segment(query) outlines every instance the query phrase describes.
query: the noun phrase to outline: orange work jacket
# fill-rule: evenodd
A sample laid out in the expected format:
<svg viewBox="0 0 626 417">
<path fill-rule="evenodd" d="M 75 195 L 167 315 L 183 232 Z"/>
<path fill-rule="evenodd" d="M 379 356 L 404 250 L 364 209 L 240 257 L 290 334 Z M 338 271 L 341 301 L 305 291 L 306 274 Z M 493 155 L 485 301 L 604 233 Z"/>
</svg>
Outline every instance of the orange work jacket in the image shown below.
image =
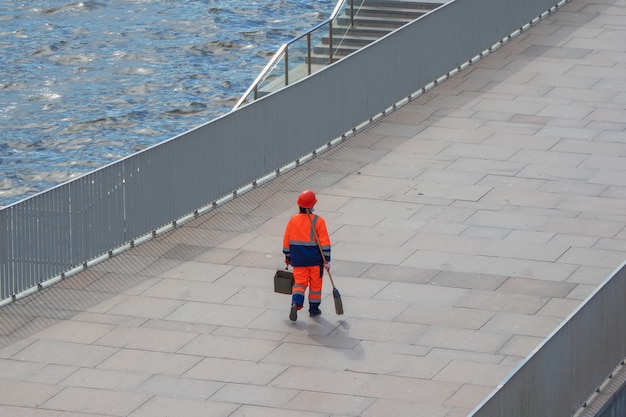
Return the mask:
<svg viewBox="0 0 626 417">
<path fill-rule="evenodd" d="M 287 224 L 283 240 L 283 254 L 289 259 L 292 266 L 306 266 L 323 265 L 324 260 L 322 256 L 312 228 L 311 221 L 319 238 L 322 251 L 326 261 L 330 261 L 331 251 L 331 244 L 326 225 L 325 220 L 319 216 L 312 214 L 300 213 L 293 216 Z"/>
</svg>

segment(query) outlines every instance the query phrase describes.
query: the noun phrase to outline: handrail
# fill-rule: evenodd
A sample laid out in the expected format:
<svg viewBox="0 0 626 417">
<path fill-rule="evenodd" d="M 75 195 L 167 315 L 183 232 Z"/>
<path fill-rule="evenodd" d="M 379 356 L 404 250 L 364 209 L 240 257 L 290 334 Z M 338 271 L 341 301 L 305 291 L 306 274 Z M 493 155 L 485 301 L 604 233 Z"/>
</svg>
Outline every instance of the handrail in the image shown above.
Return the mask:
<svg viewBox="0 0 626 417">
<path fill-rule="evenodd" d="M 293 44 L 305 37 L 307 38 L 307 56 L 308 60 L 307 75 L 312 74 L 311 59 L 311 34 L 324 26 L 328 25 L 330 42 L 329 49 L 329 62 L 333 63 L 333 36 L 332 32 L 333 28 L 332 22 L 336 19 L 345 4 L 349 1 L 350 13 L 350 26 L 354 25 L 354 19 L 355 15 L 354 8 L 354 0 L 339 0 L 329 18 L 306 32 L 292 39 L 286 43 L 280 46 L 277 52 L 273 56 L 261 72 L 255 79 L 251 85 L 233 107 L 233 111 L 237 109 L 247 101 L 252 93 L 255 101 L 258 97 L 258 87 L 271 73 L 276 67 L 282 58 L 285 57 L 285 86 L 289 84 L 288 67 L 289 45 Z"/>
<path fill-rule="evenodd" d="M 283 51 L 287 48 L 288 44 L 286 43 L 281 45 L 278 50 L 270 60 L 261 72 L 255 79 L 250 87 L 246 91 L 244 94 L 235 105 L 233 109 L 239 108 L 245 99 L 254 89 L 254 98 L 257 99 L 257 88 L 261 81 L 266 78 L 269 73 L 277 63 L 282 56 L 283 55 Z"/>
</svg>

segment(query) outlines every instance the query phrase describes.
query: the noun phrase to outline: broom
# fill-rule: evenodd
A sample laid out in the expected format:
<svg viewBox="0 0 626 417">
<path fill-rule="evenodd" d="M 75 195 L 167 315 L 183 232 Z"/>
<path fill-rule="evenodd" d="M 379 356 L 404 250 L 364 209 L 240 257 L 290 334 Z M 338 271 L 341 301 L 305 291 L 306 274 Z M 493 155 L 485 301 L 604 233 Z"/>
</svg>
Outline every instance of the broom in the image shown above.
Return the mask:
<svg viewBox="0 0 626 417">
<path fill-rule="evenodd" d="M 335 287 L 334 282 L 332 276 L 330 272 L 330 268 L 326 268 L 329 277 L 333 288 L 333 294 L 335 309 L 337 315 L 341 315 L 344 313 L 343 306 L 339 290 Z M 326 259 L 322 249 L 320 241 L 310 216 L 311 213 L 310 209 L 307 209 L 307 215 L 310 221 L 313 232 L 324 263 L 326 265 Z"/>
</svg>

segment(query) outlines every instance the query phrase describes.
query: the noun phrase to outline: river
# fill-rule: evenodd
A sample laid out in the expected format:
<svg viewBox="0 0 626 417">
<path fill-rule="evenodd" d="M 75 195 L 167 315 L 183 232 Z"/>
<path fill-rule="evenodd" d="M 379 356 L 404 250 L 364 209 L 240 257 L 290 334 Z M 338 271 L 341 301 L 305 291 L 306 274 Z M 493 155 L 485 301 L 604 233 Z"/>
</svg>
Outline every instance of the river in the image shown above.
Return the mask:
<svg viewBox="0 0 626 417">
<path fill-rule="evenodd" d="M 110 0 L 73 2 L 52 0 L 26 1 L 0 0 L 0 207 L 12 204 L 184 132 L 229 112 L 280 45 L 311 28 L 329 16 L 337 1 L 261 1 Z"/>
</svg>

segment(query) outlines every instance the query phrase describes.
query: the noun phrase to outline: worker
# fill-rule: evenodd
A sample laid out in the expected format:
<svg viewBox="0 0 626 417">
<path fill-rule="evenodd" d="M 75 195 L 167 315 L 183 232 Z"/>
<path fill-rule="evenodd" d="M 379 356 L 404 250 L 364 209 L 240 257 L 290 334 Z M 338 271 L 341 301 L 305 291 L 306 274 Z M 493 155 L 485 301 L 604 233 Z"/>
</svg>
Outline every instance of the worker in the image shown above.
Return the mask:
<svg viewBox="0 0 626 417">
<path fill-rule="evenodd" d="M 289 319 L 293 321 L 297 321 L 297 312 L 303 308 L 305 297 L 305 292 L 308 288 L 309 313 L 312 318 L 321 314 L 320 305 L 322 297 L 322 281 L 324 269 L 330 270 L 331 244 L 326 226 L 325 220 L 320 216 L 313 214 L 313 208 L 317 202 L 315 193 L 309 189 L 301 192 L 297 200 L 297 204 L 299 208 L 299 213 L 291 217 L 287 224 L 283 241 L 283 250 L 286 266 L 293 266 L 294 282 Z"/>
</svg>

